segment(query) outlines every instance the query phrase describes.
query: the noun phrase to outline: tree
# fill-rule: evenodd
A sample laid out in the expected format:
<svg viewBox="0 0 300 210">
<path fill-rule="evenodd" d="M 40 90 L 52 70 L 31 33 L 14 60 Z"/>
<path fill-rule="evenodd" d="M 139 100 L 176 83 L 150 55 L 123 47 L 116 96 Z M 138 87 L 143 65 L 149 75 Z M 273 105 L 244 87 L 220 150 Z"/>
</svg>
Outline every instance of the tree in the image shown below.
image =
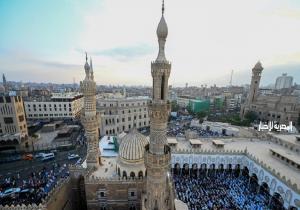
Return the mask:
<svg viewBox="0 0 300 210">
<path fill-rule="evenodd" d="M 179 106 L 176 101 L 172 101 L 171 104 L 171 111 L 173 112 L 177 112 L 179 110 Z"/>
<path fill-rule="evenodd" d="M 244 117 L 247 121 L 248 119 L 250 123 L 255 122 L 253 121 L 257 120 L 258 116 L 257 115 L 254 111 L 248 111 L 245 115 Z"/>
<path fill-rule="evenodd" d="M 201 112 L 196 113 L 198 120 L 199 118 L 199 123 L 202 123 L 204 119 L 207 115 L 208 114 L 204 111 L 199 111 Z"/>
</svg>

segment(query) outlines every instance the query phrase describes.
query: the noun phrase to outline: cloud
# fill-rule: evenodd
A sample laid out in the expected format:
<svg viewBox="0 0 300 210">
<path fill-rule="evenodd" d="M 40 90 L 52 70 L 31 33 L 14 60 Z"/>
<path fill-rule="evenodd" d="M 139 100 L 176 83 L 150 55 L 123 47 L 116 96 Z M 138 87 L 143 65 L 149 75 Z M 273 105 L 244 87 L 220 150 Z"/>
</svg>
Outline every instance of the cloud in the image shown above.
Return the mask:
<svg viewBox="0 0 300 210">
<path fill-rule="evenodd" d="M 278 70 L 272 70 L 274 66 L 281 66 L 284 71 L 296 78 L 300 73 L 293 70 L 289 73 L 289 65 L 299 62 L 300 56 L 300 27 L 299 6 L 295 5 L 291 8 L 289 1 L 271 0 L 229 0 L 225 1 L 213 0 L 190 0 L 188 4 L 180 0 L 174 0 L 166 2 L 165 18 L 168 25 L 169 32 L 166 43 L 166 58 L 173 63 L 169 83 L 173 85 L 196 84 L 208 84 L 227 85 L 229 81 L 231 70 L 234 69 L 234 84 L 249 83 L 251 75 L 251 70 L 257 61 L 261 60 L 265 68 L 264 74 L 274 71 L 274 75 L 282 73 Z M 75 75 L 77 82 L 84 76 L 83 66 L 85 61 L 84 50 L 92 56 L 95 73 L 95 78 L 98 84 L 123 84 L 130 85 L 151 84 L 150 62 L 156 58 L 158 51 L 156 28 L 161 16 L 161 1 L 135 0 L 126 1 L 114 0 L 95 1 L 99 6 L 83 9 L 80 13 L 79 22 L 75 21 L 77 31 L 67 28 L 68 34 L 59 31 L 60 45 L 65 39 L 74 41 L 66 46 L 62 46 L 53 53 L 48 53 L 46 48 L 39 51 L 31 56 L 30 49 L 23 49 L 17 57 L 7 58 L 0 53 L 0 71 L 6 69 L 9 73 L 18 70 L 16 80 L 22 77 L 31 78 L 37 81 L 39 79 L 57 82 L 62 81 L 70 81 Z M 79 9 L 83 3 L 76 1 Z M 34 61 L 25 61 L 28 57 Z M 37 76 L 41 71 L 45 75 Z M 73 40 L 68 35 L 72 34 Z M 37 39 L 34 35 L 31 39 Z"/>
<path fill-rule="evenodd" d="M 93 50 L 87 53 L 90 55 L 98 56 L 102 56 L 112 58 L 118 61 L 127 61 L 140 57 L 151 54 L 155 51 L 155 49 L 149 45 L 145 44 L 141 44 L 137 45 L 131 46 L 118 47 L 100 50 Z M 79 49 L 77 49 L 78 52 L 83 53 L 84 51 L 85 50 Z"/>
<path fill-rule="evenodd" d="M 99 55 L 101 55 L 116 58 L 127 58 L 127 59 L 139 57 L 146 55 L 148 55 L 154 52 L 154 49 L 148 45 L 144 44 L 141 44 L 141 45 L 125 47 L 118 47 L 110 49 L 100 51 L 96 52 L 92 52 L 92 54 Z"/>
</svg>

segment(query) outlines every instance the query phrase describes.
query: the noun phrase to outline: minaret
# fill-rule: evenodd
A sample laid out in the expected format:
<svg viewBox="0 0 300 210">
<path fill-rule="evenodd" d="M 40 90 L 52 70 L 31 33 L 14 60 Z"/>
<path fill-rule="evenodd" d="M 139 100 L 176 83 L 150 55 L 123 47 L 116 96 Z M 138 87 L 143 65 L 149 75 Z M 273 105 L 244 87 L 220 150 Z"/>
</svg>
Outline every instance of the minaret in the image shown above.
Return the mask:
<svg viewBox="0 0 300 210">
<path fill-rule="evenodd" d="M 3 86 L 5 89 L 6 92 L 8 88 L 7 87 L 7 83 L 6 78 L 4 73 L 3 72 L 2 79 Z"/>
<path fill-rule="evenodd" d="M 90 66 L 88 63 L 87 53 L 86 55 L 86 61 L 84 67 L 86 76 L 84 80 L 80 82 L 81 90 L 84 96 L 84 107 L 81 119 L 85 129 L 85 133 L 87 138 L 88 147 L 87 154 L 87 168 L 97 168 L 101 163 L 99 145 L 99 132 L 98 127 L 99 117 L 96 112 L 96 84 L 94 80 L 92 65 L 92 61 L 90 59 Z"/>
<path fill-rule="evenodd" d="M 170 179 L 169 175 L 170 167 L 170 160 L 171 156 L 170 152 L 170 148 L 167 143 L 166 131 L 170 108 L 170 104 L 167 99 L 168 95 L 168 81 L 171 68 L 171 64 L 167 60 L 165 56 L 165 44 L 168 33 L 168 29 L 164 17 L 164 1 L 162 7 L 162 16 L 157 29 L 157 34 L 159 46 L 159 52 L 156 60 L 151 63 L 151 72 L 153 79 L 153 93 L 152 100 L 149 105 L 150 127 L 150 142 L 145 149 L 145 165 L 147 169 L 146 192 L 146 197 L 145 206 L 147 210 L 165 210 L 172 209 L 172 198 L 170 190 Z"/>
<path fill-rule="evenodd" d="M 250 90 L 248 98 L 248 104 L 250 104 L 256 101 L 259 91 L 259 87 L 261 76 L 261 75 L 263 68 L 260 61 L 258 61 L 252 70 L 252 76 L 251 81 Z"/>
<path fill-rule="evenodd" d="M 263 70 L 263 68 L 260 61 L 258 61 L 252 70 L 252 76 L 251 81 L 249 94 L 247 99 L 243 105 L 242 103 L 240 114 L 240 116 L 243 120 L 245 115 L 250 109 L 251 111 L 251 104 L 253 104 L 257 99 L 259 92 L 259 87 L 261 76 L 261 74 Z"/>
</svg>

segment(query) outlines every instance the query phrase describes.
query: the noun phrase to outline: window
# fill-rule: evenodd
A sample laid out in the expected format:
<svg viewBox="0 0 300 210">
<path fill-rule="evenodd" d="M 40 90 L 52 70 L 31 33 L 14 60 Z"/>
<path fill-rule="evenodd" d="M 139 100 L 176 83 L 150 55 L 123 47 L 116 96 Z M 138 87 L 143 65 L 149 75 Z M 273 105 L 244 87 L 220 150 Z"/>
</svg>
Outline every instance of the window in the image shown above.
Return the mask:
<svg viewBox="0 0 300 210">
<path fill-rule="evenodd" d="M 13 122 L 13 118 L 11 117 L 4 117 L 4 120 L 5 124 L 12 124 Z"/>
<path fill-rule="evenodd" d="M 23 122 L 24 120 L 24 115 L 20 115 L 19 118 L 19 122 Z"/>
<path fill-rule="evenodd" d="M 5 99 L 7 103 L 11 103 L 11 98 L 8 96 L 6 96 Z"/>
</svg>

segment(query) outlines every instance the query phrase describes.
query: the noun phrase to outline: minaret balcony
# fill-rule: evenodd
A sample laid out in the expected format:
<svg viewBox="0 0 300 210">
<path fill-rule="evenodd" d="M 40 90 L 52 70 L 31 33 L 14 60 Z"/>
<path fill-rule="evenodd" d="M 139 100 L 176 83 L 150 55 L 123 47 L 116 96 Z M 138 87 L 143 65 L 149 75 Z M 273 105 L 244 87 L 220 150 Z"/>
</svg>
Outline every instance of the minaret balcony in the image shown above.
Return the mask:
<svg viewBox="0 0 300 210">
<path fill-rule="evenodd" d="M 146 168 L 153 168 L 151 169 L 159 168 L 157 169 L 164 168 L 169 168 L 171 159 L 171 150 L 169 146 L 167 145 L 164 146 L 164 154 L 154 154 L 150 153 L 149 146 L 149 144 L 148 143 L 145 147 L 145 158 L 144 156 L 145 164 Z"/>
</svg>

